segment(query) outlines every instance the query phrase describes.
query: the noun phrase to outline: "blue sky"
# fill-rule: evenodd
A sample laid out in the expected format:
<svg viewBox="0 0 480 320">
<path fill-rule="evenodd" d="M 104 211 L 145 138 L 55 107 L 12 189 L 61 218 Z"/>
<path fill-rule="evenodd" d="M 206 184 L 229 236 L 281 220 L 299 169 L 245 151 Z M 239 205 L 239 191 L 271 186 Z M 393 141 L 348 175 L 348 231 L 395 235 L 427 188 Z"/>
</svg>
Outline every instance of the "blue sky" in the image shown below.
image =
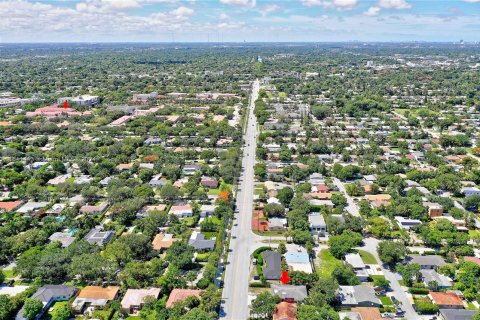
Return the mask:
<svg viewBox="0 0 480 320">
<path fill-rule="evenodd" d="M 480 41 L 480 0 L 327 0 L 106 0 L 0 0 L 0 42 L 150 42 L 192 41 L 197 42 L 266 41 L 403 41 Z"/>
</svg>

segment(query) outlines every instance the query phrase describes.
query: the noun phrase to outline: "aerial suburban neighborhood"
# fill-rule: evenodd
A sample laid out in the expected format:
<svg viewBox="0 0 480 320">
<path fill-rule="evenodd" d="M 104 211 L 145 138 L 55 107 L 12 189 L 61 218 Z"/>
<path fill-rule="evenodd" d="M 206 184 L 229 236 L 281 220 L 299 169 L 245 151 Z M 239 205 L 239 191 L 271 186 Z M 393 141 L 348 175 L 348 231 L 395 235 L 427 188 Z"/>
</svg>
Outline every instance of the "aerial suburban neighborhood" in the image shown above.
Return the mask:
<svg viewBox="0 0 480 320">
<path fill-rule="evenodd" d="M 480 320 L 480 124 L 479 45 L 469 44 L 348 44 L 240 45 L 137 44 L 127 48 L 120 44 L 72 46 L 13 45 L 0 48 L 0 284 L 0 319 L 172 319 L 358 320 L 409 319 Z"/>
</svg>

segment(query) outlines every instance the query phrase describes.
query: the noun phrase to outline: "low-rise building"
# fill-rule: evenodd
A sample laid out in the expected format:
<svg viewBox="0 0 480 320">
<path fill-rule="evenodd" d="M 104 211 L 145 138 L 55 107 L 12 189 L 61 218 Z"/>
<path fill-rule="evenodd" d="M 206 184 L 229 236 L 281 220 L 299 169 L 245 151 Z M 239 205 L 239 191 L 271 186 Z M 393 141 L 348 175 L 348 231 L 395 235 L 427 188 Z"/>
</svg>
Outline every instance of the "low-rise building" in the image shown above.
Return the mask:
<svg viewBox="0 0 480 320">
<path fill-rule="evenodd" d="M 166 307 L 168 308 L 172 308 L 177 302 L 182 302 L 188 298 L 193 296 L 199 299 L 201 299 L 201 293 L 203 292 L 202 290 L 184 289 L 173 289 L 170 294 L 168 299 L 166 303 Z"/>
<path fill-rule="evenodd" d="M 125 294 L 121 302 L 121 306 L 124 311 L 130 314 L 134 314 L 141 310 L 145 301 L 149 297 L 153 297 L 151 298 L 157 299 L 160 294 L 161 289 L 157 288 L 150 288 L 148 289 L 128 289 Z"/>
<path fill-rule="evenodd" d="M 371 287 L 363 285 L 358 285 L 354 286 L 340 286 L 337 293 L 341 303 L 342 308 L 363 307 L 376 307 L 378 308 L 383 307 L 381 301 L 376 297 L 374 289 Z"/>
<path fill-rule="evenodd" d="M 119 290 L 120 288 L 116 286 L 100 287 L 102 286 L 87 286 L 82 289 L 72 304 L 72 309 L 77 312 L 82 313 L 87 307 L 100 308 L 104 307 L 109 302 L 114 300 L 118 298 Z"/>
<path fill-rule="evenodd" d="M 263 274 L 266 280 L 277 280 L 280 278 L 281 272 L 281 256 L 279 252 L 277 251 L 264 251 L 262 254 L 264 264 L 263 269 Z"/>
</svg>

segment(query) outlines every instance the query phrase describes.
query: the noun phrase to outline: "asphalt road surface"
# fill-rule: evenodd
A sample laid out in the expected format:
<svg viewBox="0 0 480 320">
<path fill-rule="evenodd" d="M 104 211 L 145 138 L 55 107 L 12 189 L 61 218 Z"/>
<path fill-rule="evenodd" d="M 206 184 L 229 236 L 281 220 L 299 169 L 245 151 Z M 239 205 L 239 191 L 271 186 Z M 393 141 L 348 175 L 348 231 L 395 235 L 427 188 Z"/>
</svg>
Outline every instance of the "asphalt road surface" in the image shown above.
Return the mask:
<svg viewBox="0 0 480 320">
<path fill-rule="evenodd" d="M 245 141 L 242 165 L 242 173 L 240 177 L 239 187 L 237 195 L 237 210 L 233 224 L 225 275 L 220 314 L 220 319 L 224 319 L 241 320 L 248 319 L 248 290 L 250 267 L 250 249 L 253 245 L 254 238 L 251 229 L 252 212 L 253 208 L 254 178 L 254 171 L 256 143 L 256 119 L 254 113 L 254 102 L 258 98 L 259 86 L 259 81 L 257 80 L 253 83 L 251 98 L 249 105 L 249 112 L 247 128 L 244 134 Z"/>
</svg>

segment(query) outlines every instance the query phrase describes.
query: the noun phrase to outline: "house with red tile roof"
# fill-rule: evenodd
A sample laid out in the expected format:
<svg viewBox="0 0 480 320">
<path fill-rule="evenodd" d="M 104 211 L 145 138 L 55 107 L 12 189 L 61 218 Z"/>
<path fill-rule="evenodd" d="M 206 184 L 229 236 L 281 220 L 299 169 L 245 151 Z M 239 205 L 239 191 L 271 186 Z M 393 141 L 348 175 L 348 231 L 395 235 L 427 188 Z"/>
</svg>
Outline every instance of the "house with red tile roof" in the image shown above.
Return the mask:
<svg viewBox="0 0 480 320">
<path fill-rule="evenodd" d="M 173 307 L 175 303 L 181 302 L 187 299 L 188 298 L 193 296 L 199 299 L 201 299 L 201 298 L 200 294 L 204 291 L 201 290 L 185 289 L 173 289 L 170 294 L 168 299 L 166 303 L 166 307 L 169 308 Z"/>
<path fill-rule="evenodd" d="M 277 305 L 274 311 L 273 316 L 273 320 L 294 320 L 298 319 L 296 317 L 297 307 L 296 303 L 291 303 L 283 301 L 278 304 Z"/>
<path fill-rule="evenodd" d="M 0 212 L 9 212 L 13 211 L 21 205 L 22 205 L 23 202 L 21 201 L 8 201 L 6 202 L 0 202 Z"/>
<path fill-rule="evenodd" d="M 456 293 L 452 292 L 430 292 L 428 296 L 434 304 L 438 305 L 440 309 L 463 309 L 464 305 L 463 301 Z"/>
</svg>

